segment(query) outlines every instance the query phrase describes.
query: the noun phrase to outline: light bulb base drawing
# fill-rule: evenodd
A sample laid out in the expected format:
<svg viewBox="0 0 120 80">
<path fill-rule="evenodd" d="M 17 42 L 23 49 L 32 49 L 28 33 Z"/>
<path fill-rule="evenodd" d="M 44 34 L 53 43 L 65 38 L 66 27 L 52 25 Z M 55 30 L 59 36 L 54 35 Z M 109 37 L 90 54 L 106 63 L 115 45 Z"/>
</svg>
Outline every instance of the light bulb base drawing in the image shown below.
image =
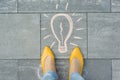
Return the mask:
<svg viewBox="0 0 120 80">
<path fill-rule="evenodd" d="M 67 50 L 67 46 L 58 46 L 58 51 L 61 53 L 66 53 L 68 49 Z"/>
</svg>

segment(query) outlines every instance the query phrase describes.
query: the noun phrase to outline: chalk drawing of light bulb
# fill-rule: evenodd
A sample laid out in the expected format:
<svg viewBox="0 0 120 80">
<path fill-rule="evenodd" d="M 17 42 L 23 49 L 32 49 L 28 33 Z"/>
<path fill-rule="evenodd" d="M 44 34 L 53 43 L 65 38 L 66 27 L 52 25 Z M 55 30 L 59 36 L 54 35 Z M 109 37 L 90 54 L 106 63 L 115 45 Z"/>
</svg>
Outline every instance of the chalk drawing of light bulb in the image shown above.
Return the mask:
<svg viewBox="0 0 120 80">
<path fill-rule="evenodd" d="M 68 51 L 67 42 L 71 35 L 73 30 L 73 22 L 71 17 L 67 14 L 61 13 L 62 14 L 57 14 L 52 17 L 51 20 L 50 24 L 51 26 L 51 30 L 54 36 L 58 42 L 58 51 L 61 53 L 66 53 Z M 63 34 L 62 33 L 64 28 L 63 27 L 62 23 L 61 22 L 59 27 L 61 28 L 60 34 L 62 39 L 61 39 L 57 36 L 55 32 L 54 27 L 58 27 L 59 26 L 54 26 L 53 24 L 56 18 L 58 18 L 59 17 L 64 17 L 68 20 L 69 26 L 68 32 L 65 37 L 63 41 Z M 63 45 L 60 44 L 63 43 Z"/>
</svg>

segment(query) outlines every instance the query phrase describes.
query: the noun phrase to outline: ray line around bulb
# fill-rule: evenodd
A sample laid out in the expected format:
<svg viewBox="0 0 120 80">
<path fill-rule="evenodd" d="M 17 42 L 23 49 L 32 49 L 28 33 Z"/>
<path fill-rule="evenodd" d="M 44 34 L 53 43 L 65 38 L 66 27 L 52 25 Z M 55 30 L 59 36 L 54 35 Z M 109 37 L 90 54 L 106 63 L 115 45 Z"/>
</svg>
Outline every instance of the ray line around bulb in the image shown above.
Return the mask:
<svg viewBox="0 0 120 80">
<path fill-rule="evenodd" d="M 77 44 L 70 42 L 70 45 L 77 46 L 79 46 Z"/>
<path fill-rule="evenodd" d="M 41 30 L 46 30 L 48 28 L 41 28 Z"/>
<path fill-rule="evenodd" d="M 76 29 L 77 31 L 81 30 L 85 30 L 85 28 L 80 28 Z"/>
<path fill-rule="evenodd" d="M 53 44 L 50 45 L 50 49 L 51 48 L 55 45 L 55 41 L 51 43 Z"/>
<path fill-rule="evenodd" d="M 67 1 L 65 9 L 67 11 L 69 3 Z"/>
<path fill-rule="evenodd" d="M 50 37 L 52 35 L 48 35 L 43 38 L 44 39 L 46 39 Z"/>
<path fill-rule="evenodd" d="M 79 20 L 78 18 L 76 22 L 80 22 L 78 21 L 82 20 L 82 18 L 79 18 Z"/>
<path fill-rule="evenodd" d="M 60 4 L 56 4 L 56 9 L 58 9 L 59 5 Z"/>
<path fill-rule="evenodd" d="M 74 39 L 83 39 L 83 38 L 75 36 Z"/>
<path fill-rule="evenodd" d="M 48 17 L 48 15 L 46 14 L 43 15 L 46 17 Z"/>
</svg>

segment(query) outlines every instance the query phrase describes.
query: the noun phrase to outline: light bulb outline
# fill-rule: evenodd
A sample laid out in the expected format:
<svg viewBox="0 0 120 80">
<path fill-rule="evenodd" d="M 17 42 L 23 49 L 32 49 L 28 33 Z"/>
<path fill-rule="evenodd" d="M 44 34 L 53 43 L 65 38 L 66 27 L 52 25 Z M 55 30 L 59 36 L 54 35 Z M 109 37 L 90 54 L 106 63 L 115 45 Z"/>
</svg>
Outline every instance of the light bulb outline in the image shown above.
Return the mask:
<svg viewBox="0 0 120 80">
<path fill-rule="evenodd" d="M 52 17 L 51 19 L 50 26 L 51 26 L 51 30 L 56 39 L 57 39 L 58 43 L 58 51 L 62 53 L 63 53 L 67 52 L 67 42 L 71 35 L 73 31 L 73 21 L 71 17 L 67 14 L 61 13 L 62 14 L 57 14 Z M 54 27 L 53 24 L 54 20 L 58 17 L 61 17 L 59 16 L 63 16 L 68 20 L 69 24 L 69 28 L 68 33 L 64 41 L 65 51 L 61 51 L 59 48 L 60 46 L 60 42 L 61 42 L 55 33 L 55 31 L 53 27 Z"/>
</svg>

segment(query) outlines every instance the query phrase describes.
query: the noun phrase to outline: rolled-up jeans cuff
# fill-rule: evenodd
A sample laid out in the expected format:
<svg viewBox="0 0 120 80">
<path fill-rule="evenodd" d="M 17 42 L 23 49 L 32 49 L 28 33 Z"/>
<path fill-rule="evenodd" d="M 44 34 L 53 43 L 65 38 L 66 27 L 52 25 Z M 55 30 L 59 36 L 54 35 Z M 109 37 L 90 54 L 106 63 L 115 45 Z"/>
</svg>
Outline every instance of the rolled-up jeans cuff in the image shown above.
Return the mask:
<svg viewBox="0 0 120 80">
<path fill-rule="evenodd" d="M 79 74 L 81 73 L 75 72 L 73 73 L 71 73 L 70 78 L 72 80 L 84 80 L 84 78 Z"/>
<path fill-rule="evenodd" d="M 52 71 L 50 71 L 46 72 L 47 73 L 43 76 L 42 80 L 57 80 L 58 78 L 58 74 L 57 76 L 56 72 Z"/>
</svg>

